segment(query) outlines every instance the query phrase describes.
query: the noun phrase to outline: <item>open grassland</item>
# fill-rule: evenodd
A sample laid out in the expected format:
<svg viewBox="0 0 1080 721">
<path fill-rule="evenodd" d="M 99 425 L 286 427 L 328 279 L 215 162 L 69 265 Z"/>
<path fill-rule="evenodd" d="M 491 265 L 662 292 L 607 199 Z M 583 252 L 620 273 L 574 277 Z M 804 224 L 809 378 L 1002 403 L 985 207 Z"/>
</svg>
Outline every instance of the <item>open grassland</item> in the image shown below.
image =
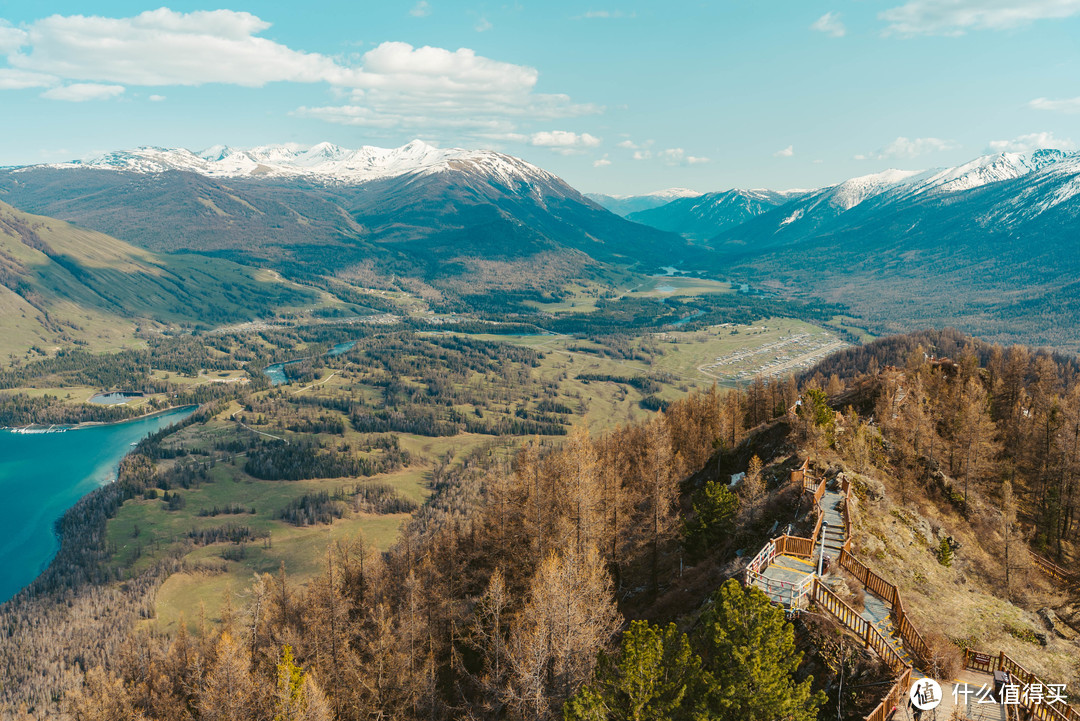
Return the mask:
<svg viewBox="0 0 1080 721">
<path fill-rule="evenodd" d="M 183 450 L 188 456 L 160 462 L 161 466 L 215 460 L 208 481 L 187 489 L 169 489 L 184 499 L 174 511 L 161 496 L 128 501 L 108 524 L 108 538 L 115 566 L 135 572 L 169 555 L 183 558 L 192 570 L 172 577 L 157 594 L 157 624 L 170 629 L 182 616 L 194 625 L 204 604 L 208 621 L 219 617 L 224 592 L 243 593 L 256 573 L 275 573 L 283 563 L 287 574 L 302 583 L 323 571 L 328 541 L 363 539 L 381 549 L 393 544 L 408 513 L 377 515 L 356 510 L 342 491 L 359 484 L 386 484 L 400 497 L 421 504 L 428 497 L 434 467 L 458 462 L 473 450 L 510 454 L 529 434 L 502 436 L 460 432 L 455 435 L 358 432 L 336 402 L 349 400 L 374 409 L 385 398 L 386 388 L 377 384 L 378 372 L 366 350 L 358 348 L 340 356 L 323 359 L 306 379 L 257 392 L 244 404 L 234 400 L 207 422 L 193 425 L 164 440 L 163 449 L 172 452 Z M 507 343 L 532 349 L 541 354 L 535 366 L 522 365 L 528 376 L 521 387 L 477 367 L 435 377 L 417 371 L 393 376 L 400 393 L 426 395 L 434 386 L 453 389 L 448 410 L 461 418 L 524 418 L 536 412 L 561 417 L 567 428 L 584 425 L 594 434 L 647 417 L 658 402 L 672 401 L 694 388 L 739 384 L 777 364 L 779 355 L 788 354 L 784 373 L 797 371 L 805 358 L 840 342 L 835 336 L 800 320 L 773 318 L 750 325 L 718 325 L 698 330 L 673 331 L 592 341 L 565 335 L 487 336 L 448 334 L 471 341 Z M 223 449 L 245 447 L 256 438 L 302 443 L 315 438 L 325 449 L 349 448 L 377 459 L 384 453 L 371 445 L 390 434 L 408 457 L 405 467 L 368 477 L 320 478 L 290 481 L 256 479 L 245 472 L 246 452 L 235 454 Z M 322 492 L 340 498 L 345 516 L 315 526 L 295 526 L 282 518 L 282 511 L 303 496 Z M 250 540 L 240 543 L 222 540 L 198 546 L 195 536 L 231 525 L 245 528 Z M 202 371 L 186 377 L 169 376 L 188 386 L 219 381 L 241 382 L 242 371 Z M 337 419 L 340 431 L 295 432 L 291 426 L 304 419 Z M 401 346 L 407 353 L 423 353 L 424 342 Z M 500 373 L 507 372 L 516 362 L 500 365 Z"/>
<path fill-rule="evenodd" d="M 611 278 L 609 284 L 591 283 L 576 283 L 565 286 L 561 291 L 562 298 L 552 302 L 527 301 L 527 305 L 547 313 L 556 314 L 585 314 L 596 311 L 598 299 L 613 299 L 628 296 L 643 298 L 694 297 L 709 294 L 734 292 L 731 284 L 727 282 L 678 276 L 644 276 L 633 274 L 627 274 L 616 278 Z"/>
<path fill-rule="evenodd" d="M 182 618 L 191 630 L 196 628 L 202 615 L 210 624 L 219 621 L 226 597 L 230 595 L 239 603 L 250 587 L 256 573 L 277 574 L 283 563 L 290 581 L 303 583 L 325 571 L 327 547 L 335 542 L 361 542 L 380 550 L 388 548 L 397 538 L 401 525 L 408 520 L 409 514 L 389 514 L 383 515 L 357 514 L 353 517 L 336 520 L 333 524 L 300 528 L 283 524 L 273 535 L 270 544 L 256 543 L 245 545 L 243 558 L 225 561 L 221 557 L 222 543 L 196 548 L 184 557 L 196 570 L 174 574 L 159 588 L 155 605 L 155 620 L 144 622 L 166 632 L 174 630 Z M 198 570 L 200 564 L 207 570 Z"/>
<path fill-rule="evenodd" d="M 639 419 L 651 413 L 640 405 L 647 394 L 670 402 L 695 388 L 706 388 L 714 384 L 729 387 L 748 384 L 757 374 L 787 375 L 800 372 L 824 355 L 847 345 L 836 336 L 810 323 L 786 318 L 770 318 L 751 325 L 720 325 L 694 331 L 677 331 L 650 334 L 633 340 L 616 351 L 601 344 L 563 335 L 499 336 L 474 336 L 481 339 L 498 340 L 526 346 L 542 352 L 544 357 L 536 372 L 544 382 L 557 384 L 562 401 L 575 409 L 575 422 L 584 423 L 593 431 L 603 430 Z M 625 383 L 582 379 L 577 376 L 597 376 L 624 377 L 642 376 L 659 381 L 660 388 L 656 393 L 646 394 Z"/>
<path fill-rule="evenodd" d="M 651 276 L 639 284 L 628 288 L 626 292 L 642 297 L 649 297 L 660 298 L 673 296 L 690 297 L 716 293 L 730 293 L 734 291 L 730 283 L 706 279 L 677 276 Z"/>
</svg>

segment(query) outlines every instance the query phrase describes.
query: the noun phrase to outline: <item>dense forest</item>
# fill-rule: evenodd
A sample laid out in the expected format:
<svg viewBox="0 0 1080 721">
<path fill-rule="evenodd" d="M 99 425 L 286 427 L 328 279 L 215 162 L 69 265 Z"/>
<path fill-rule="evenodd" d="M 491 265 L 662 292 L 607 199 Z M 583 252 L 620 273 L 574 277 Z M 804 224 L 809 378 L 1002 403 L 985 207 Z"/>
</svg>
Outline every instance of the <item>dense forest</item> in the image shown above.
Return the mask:
<svg viewBox="0 0 1080 721">
<path fill-rule="evenodd" d="M 594 436 L 578 429 L 561 440 L 534 438 L 511 458 L 479 449 L 456 464 L 435 467 L 432 494 L 390 550 L 378 553 L 363 538 L 327 545 L 323 574 L 300 586 L 285 572 L 256 576 L 247 594 L 230 600 L 218 624 L 193 618 L 172 636 L 95 629 L 102 564 L 110 554 L 98 529 L 124 498 L 200 481 L 190 462 L 167 479 L 153 465 L 171 452 L 161 436 L 140 444 L 110 493 L 88 496 L 80 555 L 67 556 L 29 592 L 3 608 L 10 636 L 0 641 L 0 664 L 25 685 L 3 691 L 10 709 L 23 702 L 34 715 L 62 708 L 80 719 L 365 719 L 369 718 L 578 719 L 663 718 L 767 719 L 860 718 L 877 702 L 875 694 L 836 686 L 841 669 L 869 689 L 889 678 L 869 654 L 836 656 L 838 628 L 812 616 L 789 621 L 758 592 L 730 581 L 742 567 L 738 550 L 758 548 L 778 524 L 790 522 L 799 494 L 785 480 L 806 453 L 889 479 L 890 489 L 931 499 L 977 532 L 1003 534 L 1003 594 L 1018 584 L 1007 573 L 1027 544 L 1069 566 L 1076 558 L 1080 464 L 1080 378 L 1074 361 L 1022 348 L 985 345 L 951 330 L 886 339 L 832 356 L 802 378 L 756 379 L 745 390 L 694 392 L 647 420 Z M 360 483 L 333 493 L 304 495 L 288 506 L 283 517 L 295 526 L 331 522 L 349 507 L 389 513 L 411 508 L 386 488 Z M 305 478 L 304 463 L 336 463 L 339 447 L 259 442 L 246 462 Z M 147 610 L 146 599 L 177 564 L 164 562 L 125 583 L 127 626 Z M 67 628 L 93 651 L 61 673 L 39 641 Z M 242 514 L 221 519 L 222 536 L 196 542 L 229 542 L 245 528 Z M 68 598 L 68 608 L 46 623 L 51 632 L 31 630 L 58 601 L 35 598 Z M 401 451 L 391 441 L 348 451 L 390 458 Z M 15 649 L 30 648 L 38 671 L 28 672 Z M 733 491 L 726 480 L 736 470 L 748 473 Z M 285 467 L 272 455 L 292 448 Z M 560 412 L 554 401 L 539 412 Z"/>
</svg>

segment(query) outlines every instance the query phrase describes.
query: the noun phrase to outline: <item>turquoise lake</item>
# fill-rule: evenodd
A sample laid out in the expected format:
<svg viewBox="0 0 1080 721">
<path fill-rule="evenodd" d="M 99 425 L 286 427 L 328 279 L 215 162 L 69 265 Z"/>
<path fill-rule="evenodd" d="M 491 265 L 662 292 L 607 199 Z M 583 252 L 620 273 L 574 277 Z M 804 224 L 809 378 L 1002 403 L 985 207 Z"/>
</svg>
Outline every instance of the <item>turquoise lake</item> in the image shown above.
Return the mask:
<svg viewBox="0 0 1080 721">
<path fill-rule="evenodd" d="M 120 460 L 132 449 L 132 445 L 148 435 L 189 415 L 196 409 L 189 407 L 134 421 L 69 430 L 59 433 L 20 434 L 9 431 L 0 431 L 0 498 L 3 504 L 5 531 L 0 537 L 0 602 L 6 601 L 35 578 L 49 563 L 60 546 L 53 527 L 64 512 L 90 491 L 115 479 Z"/>
</svg>

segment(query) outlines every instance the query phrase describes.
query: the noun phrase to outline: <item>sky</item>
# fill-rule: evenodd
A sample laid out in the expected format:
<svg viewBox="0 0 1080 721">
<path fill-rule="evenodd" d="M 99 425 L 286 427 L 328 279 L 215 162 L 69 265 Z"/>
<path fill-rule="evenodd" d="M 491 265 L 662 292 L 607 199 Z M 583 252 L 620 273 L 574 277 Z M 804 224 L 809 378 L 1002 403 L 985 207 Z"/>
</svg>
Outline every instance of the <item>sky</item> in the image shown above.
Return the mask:
<svg viewBox="0 0 1080 721">
<path fill-rule="evenodd" d="M 1050 147 L 1073 150 L 1080 142 L 1080 0 L 736 0 L 592 3 L 526 0 L 349 0 L 345 2 L 172 2 L 166 6 L 130 1 L 0 2 L 0 166 L 57 162 L 146 145 L 200 149 L 221 143 L 239 148 L 279 143 L 398 146 L 417 138 L 442 147 L 489 148 L 511 153 L 558 174 L 580 190 L 631 195 L 675 186 L 710 191 L 734 187 L 813 188 L 889 168 L 921 169 L 959 164 L 982 154 Z"/>
</svg>

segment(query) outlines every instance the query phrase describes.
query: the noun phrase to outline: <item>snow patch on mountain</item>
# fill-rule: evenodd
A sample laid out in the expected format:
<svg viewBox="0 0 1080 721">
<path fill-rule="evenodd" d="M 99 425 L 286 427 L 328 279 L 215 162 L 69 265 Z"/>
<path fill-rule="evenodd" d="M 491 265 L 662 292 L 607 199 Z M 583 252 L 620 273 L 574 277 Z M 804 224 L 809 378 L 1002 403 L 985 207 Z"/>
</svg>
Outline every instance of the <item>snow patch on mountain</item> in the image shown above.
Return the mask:
<svg viewBox="0 0 1080 721">
<path fill-rule="evenodd" d="M 558 180 L 553 175 L 520 159 L 492 151 L 434 147 L 417 139 L 399 148 L 383 148 L 366 146 L 353 150 L 325 142 L 310 146 L 294 144 L 269 145 L 240 150 L 218 144 L 198 152 L 174 148 L 142 147 L 131 150 L 110 152 L 75 161 L 44 166 L 55 168 L 86 168 L 144 173 L 158 173 L 172 170 L 187 171 L 215 178 L 258 177 L 264 178 L 305 179 L 314 182 L 354 184 L 411 174 L 426 174 L 455 171 L 482 173 L 492 179 L 506 183 Z"/>
<path fill-rule="evenodd" d="M 910 184 L 920 176 L 924 174 L 924 171 L 909 171 L 894 169 L 889 169 L 878 173 L 852 178 L 828 189 L 827 198 L 829 205 L 842 211 L 849 210 L 870 198 L 895 189 L 906 184 Z"/>
<path fill-rule="evenodd" d="M 669 188 L 648 193 L 638 194 L 611 194 L 606 196 L 618 200 L 626 200 L 636 198 L 654 198 L 658 200 L 669 201 L 680 198 L 703 196 L 702 192 L 684 188 Z"/>
</svg>

